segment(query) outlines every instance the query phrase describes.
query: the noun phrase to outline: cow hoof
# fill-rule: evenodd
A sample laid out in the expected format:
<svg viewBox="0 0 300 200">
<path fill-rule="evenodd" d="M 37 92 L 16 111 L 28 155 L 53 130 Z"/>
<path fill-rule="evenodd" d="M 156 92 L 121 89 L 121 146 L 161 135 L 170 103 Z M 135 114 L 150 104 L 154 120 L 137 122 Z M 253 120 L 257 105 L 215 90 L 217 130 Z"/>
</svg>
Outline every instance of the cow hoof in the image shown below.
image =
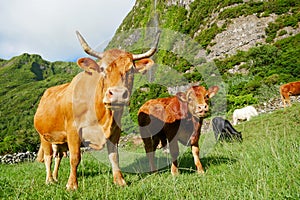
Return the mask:
<svg viewBox="0 0 300 200">
<path fill-rule="evenodd" d="M 66 189 L 69 190 L 77 190 L 78 189 L 78 185 L 77 181 L 71 181 L 69 180 L 66 186 Z"/>
<path fill-rule="evenodd" d="M 55 180 L 51 177 L 52 178 L 48 178 L 46 181 L 46 185 L 49 185 L 55 183 Z"/>
<path fill-rule="evenodd" d="M 120 180 L 115 180 L 114 183 L 119 186 L 127 186 L 127 185 L 124 179 L 118 179 Z"/>
<path fill-rule="evenodd" d="M 174 170 L 171 170 L 172 177 L 173 176 L 178 176 L 180 174 L 178 169 Z"/>
<path fill-rule="evenodd" d="M 158 170 L 151 170 L 150 172 L 151 174 L 155 174 L 158 173 Z"/>
<path fill-rule="evenodd" d="M 69 185 L 68 183 L 66 186 L 66 189 L 70 191 L 73 190 L 77 190 L 78 189 L 78 185 L 74 184 Z"/>
<path fill-rule="evenodd" d="M 205 174 L 204 170 L 198 170 L 197 173 L 201 175 Z"/>
</svg>

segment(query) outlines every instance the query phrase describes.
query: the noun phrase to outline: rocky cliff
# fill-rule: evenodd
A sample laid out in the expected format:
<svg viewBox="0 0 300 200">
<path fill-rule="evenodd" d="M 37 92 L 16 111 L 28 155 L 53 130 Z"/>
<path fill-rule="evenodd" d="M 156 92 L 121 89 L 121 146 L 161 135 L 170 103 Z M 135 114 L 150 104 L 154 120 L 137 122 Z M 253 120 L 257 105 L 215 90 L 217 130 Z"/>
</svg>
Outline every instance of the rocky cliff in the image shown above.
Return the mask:
<svg viewBox="0 0 300 200">
<path fill-rule="evenodd" d="M 204 56 L 210 61 L 214 59 L 221 59 L 234 54 L 239 50 L 246 51 L 250 48 L 258 45 L 267 43 L 266 39 L 268 38 L 266 31 L 268 27 L 274 25 L 279 17 L 283 17 L 296 16 L 297 20 L 300 20 L 299 13 L 299 6 L 295 0 L 278 0 L 273 2 L 266 0 L 233 0 L 224 2 L 217 0 L 210 1 L 190 0 L 168 0 L 164 1 L 158 0 L 151 0 L 145 1 L 137 0 L 136 4 L 134 8 L 124 21 L 119 30 L 123 31 L 129 28 L 136 28 L 147 25 L 143 20 L 150 21 L 153 16 L 151 13 L 156 12 L 160 15 L 159 27 L 166 28 L 181 32 L 184 34 L 189 35 L 198 42 L 202 44 L 204 40 L 210 40 L 203 46 L 203 50 L 196 54 Z M 286 24 L 282 24 L 282 19 L 280 23 L 280 28 L 276 31 L 274 40 L 271 43 L 286 37 L 290 37 L 300 33 L 300 23 L 290 25 Z M 143 11 L 144 17 L 139 16 L 138 11 Z M 285 5 L 288 9 L 281 11 Z M 132 27 L 127 25 L 132 23 Z M 139 38 L 134 38 L 136 42 Z M 278 5 L 275 5 L 277 1 Z"/>
</svg>

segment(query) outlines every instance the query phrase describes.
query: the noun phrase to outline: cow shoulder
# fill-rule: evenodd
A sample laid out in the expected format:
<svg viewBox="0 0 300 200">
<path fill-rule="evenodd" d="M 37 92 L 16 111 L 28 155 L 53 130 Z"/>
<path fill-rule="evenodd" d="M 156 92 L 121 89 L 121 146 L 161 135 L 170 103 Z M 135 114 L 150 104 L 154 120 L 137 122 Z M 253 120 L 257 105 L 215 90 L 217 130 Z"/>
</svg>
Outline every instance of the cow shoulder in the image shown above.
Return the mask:
<svg viewBox="0 0 300 200">
<path fill-rule="evenodd" d="M 181 120 L 187 117 L 188 115 L 188 108 L 186 98 L 186 94 L 184 93 L 177 93 L 175 97 L 172 98 L 168 105 L 166 109 L 167 114 L 167 118 L 166 122 L 173 122 L 177 120 Z"/>
</svg>

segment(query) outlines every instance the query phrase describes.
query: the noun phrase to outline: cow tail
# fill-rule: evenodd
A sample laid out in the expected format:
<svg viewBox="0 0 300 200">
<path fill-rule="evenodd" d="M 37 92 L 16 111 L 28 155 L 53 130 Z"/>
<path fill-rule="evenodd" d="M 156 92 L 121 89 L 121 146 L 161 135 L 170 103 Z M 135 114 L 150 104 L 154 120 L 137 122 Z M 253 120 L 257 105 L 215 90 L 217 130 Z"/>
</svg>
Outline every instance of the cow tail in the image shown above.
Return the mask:
<svg viewBox="0 0 300 200">
<path fill-rule="evenodd" d="M 36 161 L 40 162 L 44 162 L 44 151 L 42 147 L 42 145 L 40 145 L 39 152 L 38 150 Z"/>
</svg>

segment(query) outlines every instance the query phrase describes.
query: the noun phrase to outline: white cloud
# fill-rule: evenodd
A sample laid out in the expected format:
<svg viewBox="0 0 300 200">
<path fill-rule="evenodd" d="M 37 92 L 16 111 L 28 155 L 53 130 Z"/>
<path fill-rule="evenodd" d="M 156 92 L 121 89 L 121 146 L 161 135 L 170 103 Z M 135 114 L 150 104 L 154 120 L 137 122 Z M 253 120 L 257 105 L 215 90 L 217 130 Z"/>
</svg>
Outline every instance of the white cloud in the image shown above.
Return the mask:
<svg viewBox="0 0 300 200">
<path fill-rule="evenodd" d="M 87 40 L 89 44 L 93 47 L 111 38 L 122 21 L 134 5 L 135 0 L 25 0 L 8 0 L 6 1 L 0 1 L 0 58 L 9 59 L 14 56 L 24 53 L 33 53 L 41 55 L 45 59 L 50 61 L 63 60 L 71 60 L 85 55 L 80 46 L 74 31 L 79 30 Z"/>
</svg>

